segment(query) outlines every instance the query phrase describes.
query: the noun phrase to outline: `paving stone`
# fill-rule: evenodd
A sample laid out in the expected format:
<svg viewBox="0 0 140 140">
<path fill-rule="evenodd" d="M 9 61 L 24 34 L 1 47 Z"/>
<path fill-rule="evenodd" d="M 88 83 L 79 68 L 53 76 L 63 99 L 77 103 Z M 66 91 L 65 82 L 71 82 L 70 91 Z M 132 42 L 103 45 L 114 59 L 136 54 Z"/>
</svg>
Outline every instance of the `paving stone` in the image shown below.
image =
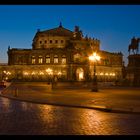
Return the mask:
<svg viewBox="0 0 140 140">
<path fill-rule="evenodd" d="M 12 100 L 6 98 L 0 97 L 0 134 L 3 135 L 3 134 L 10 135 L 135 135 L 140 134 L 140 118 L 139 120 L 140 115 L 131 114 L 113 113 L 108 113 L 100 111 L 98 111 L 90 109 L 74 108 L 58 106 L 46 105 L 37 104 Z"/>
</svg>

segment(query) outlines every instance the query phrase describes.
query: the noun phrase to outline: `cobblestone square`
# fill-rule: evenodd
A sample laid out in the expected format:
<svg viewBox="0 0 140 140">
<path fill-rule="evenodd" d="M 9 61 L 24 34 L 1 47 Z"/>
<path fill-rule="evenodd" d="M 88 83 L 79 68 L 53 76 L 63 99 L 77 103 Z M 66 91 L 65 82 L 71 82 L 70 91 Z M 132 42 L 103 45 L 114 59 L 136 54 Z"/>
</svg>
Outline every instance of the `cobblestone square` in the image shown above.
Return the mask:
<svg viewBox="0 0 140 140">
<path fill-rule="evenodd" d="M 79 89 L 63 90 L 59 90 L 47 93 L 44 92 L 45 89 L 40 90 L 40 92 L 37 90 L 30 90 L 29 91 L 30 87 L 26 87 L 23 83 L 23 86 L 19 85 L 20 92 L 18 97 L 13 97 L 10 91 L 12 89 L 7 90 L 1 95 L 0 100 L 0 134 L 13 135 L 140 135 L 140 119 L 139 121 L 140 114 L 139 112 L 140 108 L 140 97 L 138 88 L 132 89 L 119 88 L 115 89 L 102 89 L 97 93 L 93 93 L 88 90 Z M 104 108 L 105 106 L 112 107 L 112 111 L 107 112 Z"/>
</svg>

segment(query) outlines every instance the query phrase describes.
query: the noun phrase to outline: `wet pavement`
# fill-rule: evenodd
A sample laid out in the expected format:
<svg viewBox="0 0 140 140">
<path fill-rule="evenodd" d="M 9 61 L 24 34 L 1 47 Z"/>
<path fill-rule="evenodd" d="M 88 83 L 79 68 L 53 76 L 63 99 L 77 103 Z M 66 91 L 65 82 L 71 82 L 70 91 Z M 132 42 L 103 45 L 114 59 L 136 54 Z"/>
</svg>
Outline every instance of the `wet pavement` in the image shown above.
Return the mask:
<svg viewBox="0 0 140 140">
<path fill-rule="evenodd" d="M 140 115 L 128 114 L 117 113 L 113 113 L 98 111 L 92 109 L 78 108 L 67 107 L 38 104 L 31 103 L 18 101 L 2 97 L 0 97 L 0 134 L 9 135 L 139 135 L 140 133 Z"/>
<path fill-rule="evenodd" d="M 90 89 L 58 89 L 48 90 L 48 88 L 45 84 L 33 83 L 15 83 L 8 87 L 1 93 L 0 100 L 0 135 L 64 135 L 139 135 L 140 133 L 140 88 L 124 88 L 126 87 L 100 89 L 99 92 L 91 92 Z M 15 97 L 15 86 L 18 90 L 18 94 Z"/>
<path fill-rule="evenodd" d="M 99 89 L 99 92 L 91 92 L 91 89 L 56 89 L 50 90 L 45 83 L 31 82 L 33 83 L 27 82 L 24 82 L 20 83 L 14 83 L 10 86 L 5 89 L 1 95 L 2 96 L 7 97 L 13 99 L 24 101 L 30 101 L 30 102 L 46 104 L 54 105 L 69 106 L 74 107 L 89 108 L 96 109 L 104 111 L 108 111 L 112 112 L 121 113 L 140 114 L 140 88 L 124 87 L 113 87 L 109 88 Z"/>
</svg>

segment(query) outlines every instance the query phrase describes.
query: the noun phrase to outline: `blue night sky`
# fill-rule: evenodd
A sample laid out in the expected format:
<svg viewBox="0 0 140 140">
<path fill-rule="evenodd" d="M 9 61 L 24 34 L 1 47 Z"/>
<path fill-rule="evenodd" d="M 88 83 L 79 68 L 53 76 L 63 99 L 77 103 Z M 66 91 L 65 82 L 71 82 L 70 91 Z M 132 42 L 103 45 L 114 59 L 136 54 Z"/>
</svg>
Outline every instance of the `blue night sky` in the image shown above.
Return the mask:
<svg viewBox="0 0 140 140">
<path fill-rule="evenodd" d="M 100 45 L 101 50 L 112 52 L 119 52 L 121 51 L 124 55 L 124 59 L 127 65 L 128 48 L 128 44 L 129 46 L 132 36 L 140 37 L 140 5 L 0 5 L 0 63 L 7 63 L 8 58 L 7 53 L 9 44 L 11 48 L 31 48 L 32 40 L 37 30 L 37 29 L 44 30 L 55 28 L 59 26 L 61 20 L 63 27 L 73 31 L 75 25 L 79 26 L 83 32 L 84 36 L 87 35 L 92 38 L 98 38 L 101 42 L 101 47 Z"/>
</svg>

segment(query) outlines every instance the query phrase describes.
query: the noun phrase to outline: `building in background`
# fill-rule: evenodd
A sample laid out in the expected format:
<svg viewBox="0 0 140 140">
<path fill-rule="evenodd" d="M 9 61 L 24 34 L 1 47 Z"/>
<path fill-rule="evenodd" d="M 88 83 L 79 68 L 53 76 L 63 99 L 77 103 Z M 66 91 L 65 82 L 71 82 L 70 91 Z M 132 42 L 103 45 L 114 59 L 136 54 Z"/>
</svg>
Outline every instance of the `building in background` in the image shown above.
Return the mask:
<svg viewBox="0 0 140 140">
<path fill-rule="evenodd" d="M 38 30 L 35 35 L 33 39 L 32 48 L 30 49 L 8 48 L 8 66 L 1 66 L 1 74 L 3 78 L 11 80 L 12 79 L 16 79 L 24 81 L 49 81 L 53 79 L 60 81 L 91 81 L 93 77 L 93 64 L 89 60 L 89 56 L 94 52 L 98 53 L 101 58 L 99 62 L 96 65 L 96 74 L 98 78 L 98 81 L 103 81 L 107 82 L 120 80 L 122 78 L 123 56 L 121 52 L 115 53 L 104 51 L 100 49 L 100 41 L 97 39 L 91 38 L 83 35 L 82 31 L 76 25 L 74 31 L 71 31 L 63 27 L 61 23 L 60 23 L 59 27 L 43 31 Z"/>
</svg>

